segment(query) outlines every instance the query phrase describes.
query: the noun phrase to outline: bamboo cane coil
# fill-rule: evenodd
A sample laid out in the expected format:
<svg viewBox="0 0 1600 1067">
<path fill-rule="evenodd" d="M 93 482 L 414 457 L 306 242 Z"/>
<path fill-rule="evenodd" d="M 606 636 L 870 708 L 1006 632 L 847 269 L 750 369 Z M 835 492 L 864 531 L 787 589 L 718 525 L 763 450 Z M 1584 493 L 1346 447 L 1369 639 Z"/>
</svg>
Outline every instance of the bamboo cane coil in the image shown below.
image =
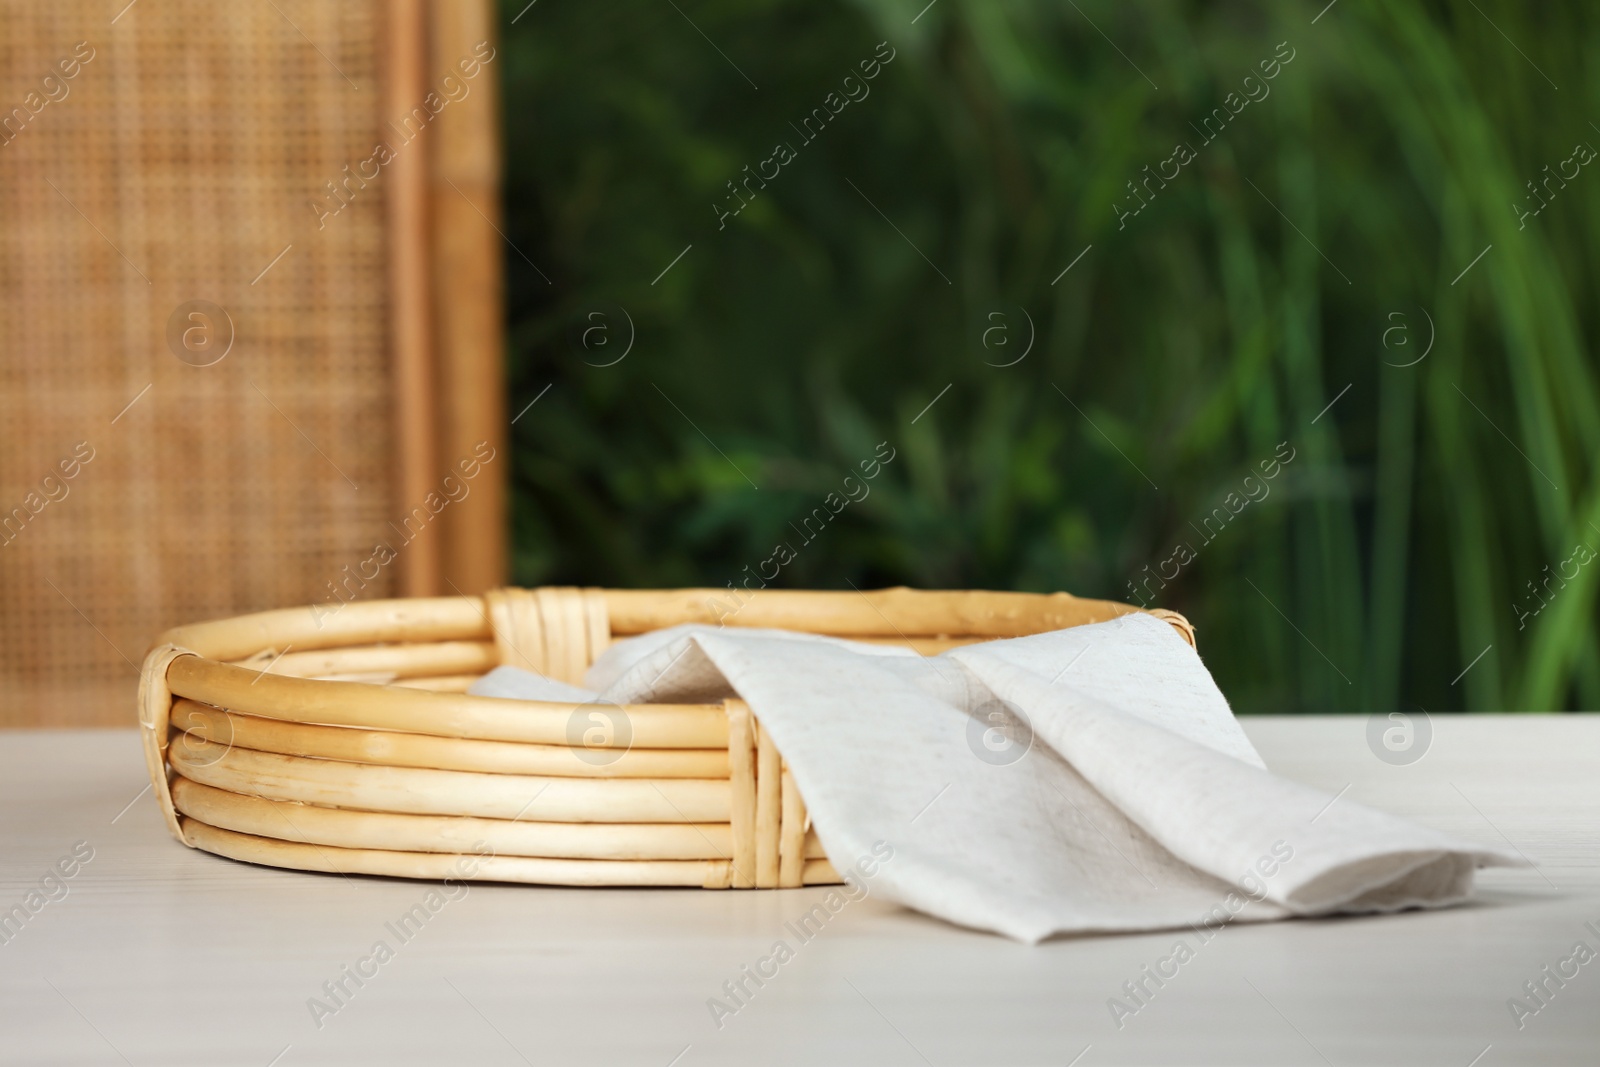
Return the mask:
<svg viewBox="0 0 1600 1067">
<path fill-rule="evenodd" d="M 175 628 L 148 655 L 141 675 L 139 713 L 148 767 L 169 829 L 183 844 L 241 861 L 306 871 L 585 886 L 795 887 L 841 881 L 810 823 L 799 787 L 775 743 L 743 700 L 671 705 L 517 701 L 466 695 L 470 683 L 498 665 L 520 666 L 574 684 L 614 639 L 684 622 L 783 628 L 902 646 L 927 655 L 969 643 L 1103 621 L 1141 609 L 1058 594 L 884 590 L 866 593 L 764 591 L 741 595 L 731 616 L 728 590 L 616 591 L 551 587 L 496 590 L 486 596 L 354 602 L 332 617 L 313 608 L 274 611 Z M 1193 628 L 1176 613 L 1152 611 L 1193 645 Z"/>
</svg>

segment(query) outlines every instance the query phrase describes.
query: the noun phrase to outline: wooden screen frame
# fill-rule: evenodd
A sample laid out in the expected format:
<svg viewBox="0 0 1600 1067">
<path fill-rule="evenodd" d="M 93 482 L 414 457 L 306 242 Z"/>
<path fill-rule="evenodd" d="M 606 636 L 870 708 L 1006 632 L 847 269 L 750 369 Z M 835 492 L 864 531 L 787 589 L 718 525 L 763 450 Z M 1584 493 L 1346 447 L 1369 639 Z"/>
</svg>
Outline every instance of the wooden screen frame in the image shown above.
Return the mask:
<svg viewBox="0 0 1600 1067">
<path fill-rule="evenodd" d="M 475 106 L 444 109 L 418 144 L 422 151 L 400 153 L 394 161 L 388 192 L 390 318 L 397 501 L 403 510 L 422 505 L 459 463 L 491 452 L 465 498 L 453 503 L 398 561 L 398 596 L 473 595 L 503 585 L 507 579 L 507 513 L 508 455 L 503 347 L 504 289 L 499 203 L 500 150 L 498 68 L 491 66 L 474 84 Z M 439 77 L 482 42 L 496 43 L 494 6 L 490 0 L 390 0 L 385 44 L 384 112 L 400 116 L 423 100 Z"/>
</svg>

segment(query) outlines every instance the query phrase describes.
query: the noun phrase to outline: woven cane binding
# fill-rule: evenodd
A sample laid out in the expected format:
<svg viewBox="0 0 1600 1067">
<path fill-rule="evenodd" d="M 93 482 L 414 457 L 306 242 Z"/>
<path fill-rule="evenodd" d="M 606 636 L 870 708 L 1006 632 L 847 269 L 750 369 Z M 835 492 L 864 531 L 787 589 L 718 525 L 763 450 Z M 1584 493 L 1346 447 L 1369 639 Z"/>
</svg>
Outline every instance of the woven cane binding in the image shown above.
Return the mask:
<svg viewBox="0 0 1600 1067">
<path fill-rule="evenodd" d="M 584 673 L 610 642 L 610 627 L 604 595 L 600 590 L 565 587 L 548 587 L 532 590 L 509 588 L 487 593 L 485 598 L 500 664 L 521 667 L 570 684 L 581 684 Z"/>
</svg>

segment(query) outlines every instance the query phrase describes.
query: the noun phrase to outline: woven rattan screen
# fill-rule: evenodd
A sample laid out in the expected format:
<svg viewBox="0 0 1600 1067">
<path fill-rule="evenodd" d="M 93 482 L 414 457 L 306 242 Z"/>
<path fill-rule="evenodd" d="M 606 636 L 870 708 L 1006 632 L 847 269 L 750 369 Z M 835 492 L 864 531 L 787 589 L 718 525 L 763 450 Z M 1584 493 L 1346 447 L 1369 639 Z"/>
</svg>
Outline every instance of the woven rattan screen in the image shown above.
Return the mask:
<svg viewBox="0 0 1600 1067">
<path fill-rule="evenodd" d="M 390 371 L 387 354 L 386 230 L 382 183 L 345 180 L 372 153 L 383 118 L 383 10 L 378 0 L 264 0 L 257 2 L 2 0 L 0 9 L 0 404 L 0 507 L 5 519 L 0 560 L 0 725 L 128 724 L 139 655 L 157 632 L 172 623 L 328 599 L 331 584 L 359 582 L 362 597 L 392 595 L 395 569 L 370 563 L 377 539 L 396 541 Z"/>
</svg>

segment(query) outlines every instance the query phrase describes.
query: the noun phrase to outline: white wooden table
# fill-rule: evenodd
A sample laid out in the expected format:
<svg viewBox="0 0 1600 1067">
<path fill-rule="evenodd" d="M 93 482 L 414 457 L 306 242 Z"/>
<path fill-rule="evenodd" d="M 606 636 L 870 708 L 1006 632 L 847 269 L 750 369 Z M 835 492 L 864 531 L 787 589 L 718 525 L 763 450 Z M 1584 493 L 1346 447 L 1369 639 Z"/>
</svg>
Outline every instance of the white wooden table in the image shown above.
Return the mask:
<svg viewBox="0 0 1600 1067">
<path fill-rule="evenodd" d="M 1600 1064 L 1600 957 L 1558 984 L 1545 977 L 1582 942 L 1600 952 L 1600 716 L 1435 717 L 1430 751 L 1411 766 L 1386 765 L 1367 748 L 1365 718 L 1246 718 L 1245 729 L 1278 773 L 1485 843 L 1510 843 L 1538 865 L 1535 870 L 1483 872 L 1478 903 L 1438 913 L 1226 927 L 1118 1029 L 1106 1002 L 1174 945 L 1179 933 L 1059 939 L 1034 948 L 949 926 L 869 898 L 846 908 L 815 939 L 801 943 L 784 927 L 822 897 L 823 891 L 577 890 L 481 885 L 442 903 L 400 938 L 395 924 L 434 888 L 426 883 L 314 875 L 252 867 L 181 847 L 168 837 L 148 793 L 135 731 L 0 734 L 0 913 L 25 900 L 59 859 L 94 851 L 19 930 L 0 929 L 0 1063 L 173 1065 L 480 1064 L 963 1064 L 1473 1065 Z M 719 1030 L 706 1004 L 783 937 L 796 952 Z M 1539 1012 L 1516 1021 L 1507 1002 L 1543 978 L 1549 993 Z M 384 940 L 393 958 L 362 964 Z M 323 984 L 342 980 L 347 991 L 331 998 Z M 334 1010 L 313 1017 L 312 997 Z M 345 968 L 369 972 L 358 987 Z"/>
</svg>

